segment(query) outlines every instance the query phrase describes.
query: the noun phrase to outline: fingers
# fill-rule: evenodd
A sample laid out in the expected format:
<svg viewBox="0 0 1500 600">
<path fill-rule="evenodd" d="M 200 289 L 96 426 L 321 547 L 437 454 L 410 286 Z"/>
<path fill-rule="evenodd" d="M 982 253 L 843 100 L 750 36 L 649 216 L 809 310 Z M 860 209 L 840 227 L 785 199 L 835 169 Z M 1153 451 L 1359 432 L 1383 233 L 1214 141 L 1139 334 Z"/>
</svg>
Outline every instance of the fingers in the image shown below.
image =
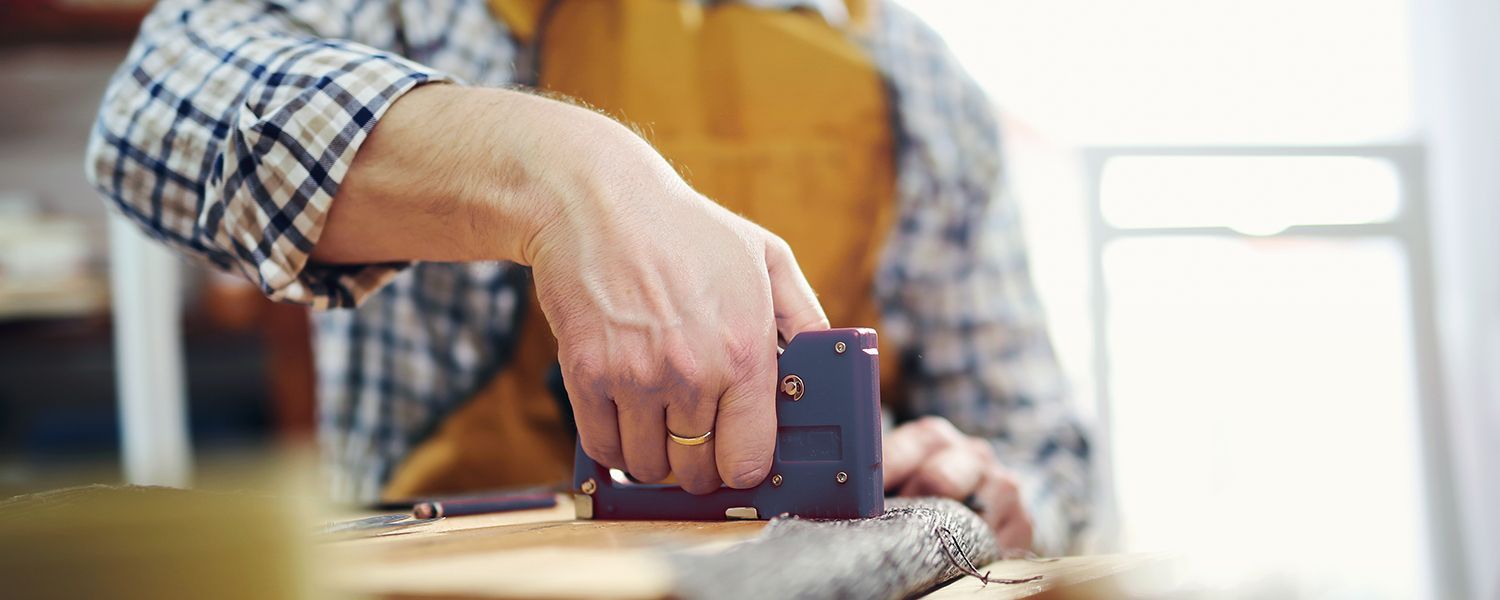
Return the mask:
<svg viewBox="0 0 1500 600">
<path fill-rule="evenodd" d="M 615 401 L 619 422 L 619 432 L 626 468 L 633 477 L 642 482 L 658 482 L 664 480 L 671 471 L 666 447 L 669 442 L 664 421 L 664 410 L 659 399 L 634 397 L 617 397 Z"/>
<path fill-rule="evenodd" d="M 1029 550 L 1032 545 L 1033 529 L 1031 520 L 1021 503 L 1018 487 L 1010 474 L 1002 469 L 996 468 L 988 473 L 979 493 L 986 510 L 982 516 L 996 534 L 997 539 L 1003 551 L 1020 550 Z"/>
<path fill-rule="evenodd" d="M 985 440 L 966 436 L 946 420 L 938 417 L 927 417 L 898 427 L 885 436 L 883 447 L 883 465 L 887 490 L 898 490 L 901 496 L 937 496 L 963 500 L 972 497 L 981 517 L 996 535 L 1001 547 L 1008 551 L 1023 552 L 1030 549 L 1034 527 L 1020 499 L 1018 484 L 1013 474 L 1001 465 L 991 444 Z"/>
<path fill-rule="evenodd" d="M 623 469 L 627 467 L 621 445 L 620 430 L 615 404 L 600 391 L 584 370 L 564 362 L 564 385 L 572 405 L 582 447 L 587 455 L 606 467 Z"/>
<path fill-rule="evenodd" d="M 987 465 L 967 447 L 962 445 L 953 445 L 931 455 L 907 481 L 902 487 L 900 494 L 904 496 L 935 496 L 958 499 L 964 499 L 977 491 Z"/>
<path fill-rule="evenodd" d="M 609 353 L 578 343 L 567 327 L 553 327 L 559 334 L 560 358 L 593 358 L 595 363 L 564 360 L 564 380 L 573 401 L 583 447 L 590 456 L 610 467 L 625 468 L 639 481 L 659 481 L 672 473 L 687 492 L 708 493 L 723 484 L 742 489 L 758 485 L 769 473 L 775 445 L 776 340 L 779 334 L 789 340 L 802 331 L 828 329 L 827 317 L 785 242 L 765 233 L 765 279 L 758 290 L 715 288 L 724 299 L 687 303 L 718 308 L 718 316 L 705 323 L 667 313 L 660 321 L 675 323 L 672 327 L 631 330 L 631 335 L 595 335 L 612 343 Z M 690 438 L 713 430 L 713 441 L 694 446 L 672 443 L 667 432 Z M 641 304 L 638 289 L 599 306 Z M 661 306 L 648 303 L 638 311 L 649 319 Z"/>
<path fill-rule="evenodd" d="M 667 453 L 672 471 L 681 487 L 693 494 L 703 494 L 719 489 L 721 482 L 715 454 L 721 432 L 716 432 L 715 437 L 703 444 L 695 446 L 687 446 L 667 440 Z M 717 397 L 703 397 L 684 398 L 679 401 L 669 402 L 666 412 L 666 426 L 672 432 L 684 437 L 696 437 L 714 429 L 718 402 Z"/>
<path fill-rule="evenodd" d="M 789 341 L 797 334 L 803 331 L 829 329 L 830 325 L 813 289 L 807 281 L 790 248 L 784 240 L 773 236 L 767 245 L 766 259 L 771 288 L 776 325 L 782 338 Z"/>
<path fill-rule="evenodd" d="M 1013 518 L 1012 513 L 1019 509 L 1019 496 L 1015 482 L 1008 472 L 998 466 L 991 466 L 985 470 L 976 495 L 982 508 L 981 515 L 992 530 L 998 530 Z"/>
<path fill-rule="evenodd" d="M 939 417 L 926 417 L 896 428 L 885 437 L 883 447 L 883 467 L 886 491 L 896 489 L 904 485 L 932 455 L 947 448 L 966 445 L 969 440 L 946 420 Z"/>
<path fill-rule="evenodd" d="M 718 472 L 727 485 L 737 488 L 752 487 L 760 483 L 769 471 L 775 444 L 776 417 L 774 404 L 777 369 L 776 362 L 774 331 L 767 330 L 758 342 L 745 342 L 729 352 L 730 372 L 739 374 L 731 383 L 718 403 L 716 423 L 716 459 Z"/>
</svg>

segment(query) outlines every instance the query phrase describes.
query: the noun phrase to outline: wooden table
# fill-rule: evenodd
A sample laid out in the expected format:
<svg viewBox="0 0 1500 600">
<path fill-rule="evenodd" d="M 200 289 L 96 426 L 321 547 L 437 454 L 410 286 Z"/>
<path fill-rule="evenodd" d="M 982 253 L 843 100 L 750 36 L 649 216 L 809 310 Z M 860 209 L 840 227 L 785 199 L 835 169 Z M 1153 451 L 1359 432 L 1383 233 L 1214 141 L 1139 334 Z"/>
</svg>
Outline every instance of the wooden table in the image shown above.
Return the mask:
<svg viewBox="0 0 1500 600">
<path fill-rule="evenodd" d="M 666 545 L 709 553 L 758 535 L 763 521 L 701 522 L 574 521 L 571 501 L 562 496 L 556 508 L 451 518 L 384 535 L 331 542 L 320 547 L 325 563 L 332 565 L 324 584 L 341 591 L 395 598 L 662 598 L 670 594 L 672 579 L 667 562 L 650 548 Z M 1117 576 L 1159 563 L 1161 557 L 1140 555 L 1107 555 L 1064 558 L 1049 562 L 1007 560 L 985 567 L 995 577 L 1023 578 L 1042 573 L 1043 581 L 1017 585 L 986 584 L 973 577 L 963 577 L 933 592 L 930 597 L 1005 599 L 1063 592 L 1070 596 L 1107 594 Z"/>
</svg>

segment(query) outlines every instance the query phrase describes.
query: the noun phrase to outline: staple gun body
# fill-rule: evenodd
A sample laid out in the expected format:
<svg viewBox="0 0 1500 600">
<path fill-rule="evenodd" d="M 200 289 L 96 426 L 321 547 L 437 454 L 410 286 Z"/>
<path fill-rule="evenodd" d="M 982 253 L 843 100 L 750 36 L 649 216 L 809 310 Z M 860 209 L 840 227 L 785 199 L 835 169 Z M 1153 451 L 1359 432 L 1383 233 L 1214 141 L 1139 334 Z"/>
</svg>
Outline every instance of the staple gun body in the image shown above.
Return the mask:
<svg viewBox="0 0 1500 600">
<path fill-rule="evenodd" d="M 580 518 L 609 519 L 685 520 L 764 519 L 783 514 L 814 518 L 853 518 L 878 516 L 884 509 L 877 334 L 873 329 L 847 328 L 798 334 L 780 355 L 776 401 L 777 442 L 770 473 L 760 485 L 746 489 L 723 488 L 705 495 L 692 495 L 675 485 L 635 483 L 590 459 L 579 446 L 575 452 L 574 495 L 576 512 Z"/>
</svg>

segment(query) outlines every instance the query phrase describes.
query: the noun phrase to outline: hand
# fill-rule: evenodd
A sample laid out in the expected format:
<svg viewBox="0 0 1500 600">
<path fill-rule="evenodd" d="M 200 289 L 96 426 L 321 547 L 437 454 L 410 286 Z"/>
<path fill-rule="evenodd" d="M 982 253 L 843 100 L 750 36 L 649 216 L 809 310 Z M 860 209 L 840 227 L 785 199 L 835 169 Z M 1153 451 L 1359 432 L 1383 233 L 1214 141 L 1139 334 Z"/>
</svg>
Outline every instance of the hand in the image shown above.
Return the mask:
<svg viewBox="0 0 1500 600">
<path fill-rule="evenodd" d="M 1013 474 L 999 463 L 989 443 L 985 440 L 964 435 L 944 418 L 931 416 L 896 427 L 884 437 L 883 460 L 886 491 L 898 490 L 900 496 L 938 496 L 969 502 L 995 533 L 1003 553 L 1029 551 L 1032 544 L 1032 522 L 1020 500 L 1018 484 Z"/>
<path fill-rule="evenodd" d="M 631 135 L 606 151 L 593 153 L 598 180 L 565 204 L 560 215 L 540 230 L 528 250 L 540 303 L 559 342 L 559 359 L 585 452 L 605 465 L 625 469 L 642 482 L 662 481 L 670 472 L 689 493 L 708 493 L 724 483 L 740 488 L 758 485 L 769 471 L 775 442 L 775 400 L 778 333 L 788 340 L 801 331 L 829 328 L 827 320 L 785 241 L 694 192 L 648 144 Z M 715 432 L 708 443 L 692 447 L 668 441 L 668 431 L 687 438 Z"/>
<path fill-rule="evenodd" d="M 538 299 L 559 343 L 559 358 L 585 452 L 604 465 L 625 469 L 641 481 L 659 481 L 672 472 L 687 491 L 706 494 L 721 484 L 747 488 L 759 484 L 769 471 L 775 439 L 776 342 L 803 331 L 829 328 L 825 314 L 784 241 L 694 192 L 650 145 L 618 123 L 589 110 L 517 91 L 428 84 L 401 96 L 371 132 L 340 187 L 312 258 L 323 263 L 508 260 L 532 266 Z M 690 447 L 669 442 L 667 430 L 688 438 L 714 431 L 713 441 Z"/>
</svg>

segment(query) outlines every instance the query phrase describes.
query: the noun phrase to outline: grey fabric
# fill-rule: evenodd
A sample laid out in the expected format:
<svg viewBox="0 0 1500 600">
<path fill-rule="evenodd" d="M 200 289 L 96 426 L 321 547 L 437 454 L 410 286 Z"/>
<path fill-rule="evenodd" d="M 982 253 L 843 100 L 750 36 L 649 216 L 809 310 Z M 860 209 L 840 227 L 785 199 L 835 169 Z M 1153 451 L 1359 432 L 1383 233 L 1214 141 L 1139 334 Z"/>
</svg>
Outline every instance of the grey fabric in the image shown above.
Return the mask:
<svg viewBox="0 0 1500 600">
<path fill-rule="evenodd" d="M 955 501 L 935 498 L 888 500 L 884 516 L 855 520 L 814 520 L 780 516 L 770 521 L 760 536 L 720 552 L 703 554 L 681 553 L 670 556 L 677 578 L 675 594 L 683 598 L 902 598 L 925 592 L 964 573 L 959 566 L 965 558 L 979 567 L 999 559 L 1001 554 L 992 532 L 976 514 Z"/>
</svg>

